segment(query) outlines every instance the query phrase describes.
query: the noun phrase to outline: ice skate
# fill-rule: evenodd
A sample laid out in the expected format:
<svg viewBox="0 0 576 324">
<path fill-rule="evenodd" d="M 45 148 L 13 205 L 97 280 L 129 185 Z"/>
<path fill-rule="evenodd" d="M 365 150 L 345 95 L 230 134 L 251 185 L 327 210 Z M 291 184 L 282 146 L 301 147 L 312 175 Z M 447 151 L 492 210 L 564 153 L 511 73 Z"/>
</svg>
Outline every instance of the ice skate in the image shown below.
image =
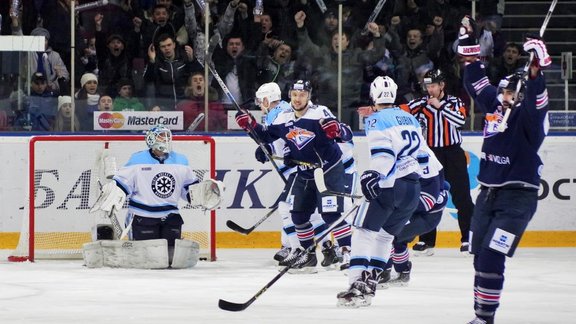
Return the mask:
<svg viewBox="0 0 576 324">
<path fill-rule="evenodd" d="M 469 243 L 467 242 L 463 242 L 460 247 L 460 252 L 465 256 L 470 256 L 472 255 L 469 250 Z"/>
<path fill-rule="evenodd" d="M 340 270 L 343 271 L 347 270 L 350 266 L 350 247 L 345 246 L 340 248 L 341 259 Z"/>
<path fill-rule="evenodd" d="M 279 262 L 279 266 L 282 267 L 288 266 L 290 265 L 299 257 L 300 253 L 304 252 L 303 249 L 299 248 L 295 249 L 293 249 L 288 256 L 281 261 Z"/>
<path fill-rule="evenodd" d="M 368 282 L 372 280 L 370 272 L 364 271 L 361 278 L 360 278 L 352 284 L 348 290 L 341 292 L 337 294 L 337 307 L 353 308 L 366 307 L 371 305 L 371 301 L 375 294 L 373 287 L 375 287 Z"/>
<path fill-rule="evenodd" d="M 287 273 L 296 274 L 317 273 L 317 268 L 316 270 L 317 262 L 316 252 L 308 252 L 300 247 L 296 250 L 301 250 L 292 264 L 291 268 Z"/>
<path fill-rule="evenodd" d="M 322 253 L 324 258 L 323 259 L 321 263 L 322 266 L 326 268 L 330 268 L 334 265 L 335 267 L 340 261 L 341 263 L 341 257 L 339 257 L 337 253 L 337 249 L 333 244 L 331 241 L 327 241 L 323 243 Z"/>
<path fill-rule="evenodd" d="M 414 257 L 415 256 L 430 256 L 434 255 L 434 247 L 432 247 L 428 245 L 424 242 L 417 242 L 412 248 Z"/>
<path fill-rule="evenodd" d="M 494 323 L 493 319 L 484 319 L 477 317 L 476 317 L 471 321 L 466 324 L 492 324 Z"/>
<path fill-rule="evenodd" d="M 289 256 L 291 252 L 291 248 L 289 247 L 284 246 L 274 255 L 273 259 L 279 262 L 283 261 L 285 258 Z"/>
<path fill-rule="evenodd" d="M 399 273 L 397 277 L 388 281 L 388 285 L 392 287 L 401 287 L 408 286 L 410 279 L 410 275 L 412 263 L 408 260 L 408 269 L 403 271 Z"/>
<path fill-rule="evenodd" d="M 389 288 L 388 282 L 390 281 L 391 275 L 391 271 L 390 269 L 382 270 L 373 269 L 372 274 L 373 279 L 376 283 L 376 288 L 374 289 L 385 289 Z"/>
</svg>

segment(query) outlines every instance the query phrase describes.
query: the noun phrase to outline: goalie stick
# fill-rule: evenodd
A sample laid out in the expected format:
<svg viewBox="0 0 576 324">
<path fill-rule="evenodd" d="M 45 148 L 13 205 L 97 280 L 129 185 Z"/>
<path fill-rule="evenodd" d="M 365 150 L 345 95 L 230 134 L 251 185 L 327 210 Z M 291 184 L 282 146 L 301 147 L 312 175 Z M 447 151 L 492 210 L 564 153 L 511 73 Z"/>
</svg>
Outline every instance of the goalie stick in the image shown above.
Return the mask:
<svg viewBox="0 0 576 324">
<path fill-rule="evenodd" d="M 522 87 L 523 82 L 518 82 L 515 92 L 514 101 L 510 108 L 507 109 L 501 123 L 498 125 L 497 130 L 500 132 L 504 132 L 507 128 L 507 121 L 509 118 L 512 109 L 514 109 L 520 100 L 520 94 Z M 559 0 L 553 0 L 550 6 L 543 23 L 539 31 L 539 36 L 543 38 L 543 36 L 556 5 Z M 524 80 L 527 78 L 529 68 L 533 60 L 535 55 L 533 51 L 531 51 L 528 60 L 523 69 L 522 75 Z"/>
<path fill-rule="evenodd" d="M 276 205 L 265 215 L 260 219 L 252 226 L 249 228 L 244 228 L 240 226 L 236 223 L 230 220 L 227 221 L 226 224 L 229 228 L 233 230 L 242 234 L 247 235 L 251 233 L 256 228 L 265 221 L 278 209 L 278 205 Z"/>
<path fill-rule="evenodd" d="M 364 196 L 359 195 L 349 194 L 350 193 L 339 192 L 328 190 L 328 189 L 325 184 L 324 177 L 324 173 L 322 168 L 316 168 L 314 171 L 314 180 L 318 191 L 322 194 L 328 194 L 338 196 L 351 198 L 358 199 L 362 198 Z"/>
<path fill-rule="evenodd" d="M 253 296 L 247 301 L 243 303 L 236 303 L 228 301 L 221 299 L 219 300 L 218 307 L 223 310 L 236 312 L 245 310 L 265 292 L 277 281 L 289 271 L 292 267 L 292 265 L 288 265 L 283 269 L 271 280 L 266 284 Z M 316 239 L 314 244 L 307 249 L 305 253 L 309 253 L 315 250 L 317 246 L 322 239 L 331 233 L 331 232 L 337 225 L 343 221 L 358 209 L 360 205 L 355 204 L 348 212 L 344 213 L 334 222 Z"/>
</svg>

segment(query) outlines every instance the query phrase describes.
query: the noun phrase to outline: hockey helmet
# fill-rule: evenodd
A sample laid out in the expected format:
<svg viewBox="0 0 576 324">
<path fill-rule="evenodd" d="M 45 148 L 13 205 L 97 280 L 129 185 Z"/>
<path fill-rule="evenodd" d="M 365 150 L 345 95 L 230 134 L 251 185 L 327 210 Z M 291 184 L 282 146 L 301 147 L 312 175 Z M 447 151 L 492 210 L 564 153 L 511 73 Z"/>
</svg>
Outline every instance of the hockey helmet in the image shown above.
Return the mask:
<svg viewBox="0 0 576 324">
<path fill-rule="evenodd" d="M 267 98 L 268 102 L 273 102 L 281 100 L 281 92 L 280 88 L 277 83 L 273 82 L 265 83 L 261 85 L 258 89 L 256 93 L 255 103 L 259 106 L 263 102 L 264 98 Z"/>
<path fill-rule="evenodd" d="M 162 125 L 157 125 L 147 131 L 146 136 L 146 143 L 149 148 L 153 150 L 157 150 L 164 153 L 170 153 L 171 151 L 172 134 L 169 128 Z"/>
<path fill-rule="evenodd" d="M 300 91 L 306 91 L 310 93 L 311 93 L 312 89 L 311 83 L 308 81 L 303 80 L 299 80 L 295 82 L 290 89 L 291 91 L 295 90 Z"/>
<path fill-rule="evenodd" d="M 445 79 L 444 75 L 440 69 L 432 69 L 425 73 L 423 80 L 423 82 L 426 86 L 428 84 L 444 82 L 446 80 Z"/>
<path fill-rule="evenodd" d="M 370 96 L 374 104 L 394 104 L 398 87 L 392 78 L 385 76 L 378 76 L 372 83 L 370 87 Z"/>
<path fill-rule="evenodd" d="M 522 74 L 519 72 L 512 74 L 505 77 L 504 79 L 500 80 L 498 87 L 498 92 L 501 93 L 506 89 L 507 90 L 516 91 L 518 84 L 518 83 L 523 81 Z"/>
</svg>

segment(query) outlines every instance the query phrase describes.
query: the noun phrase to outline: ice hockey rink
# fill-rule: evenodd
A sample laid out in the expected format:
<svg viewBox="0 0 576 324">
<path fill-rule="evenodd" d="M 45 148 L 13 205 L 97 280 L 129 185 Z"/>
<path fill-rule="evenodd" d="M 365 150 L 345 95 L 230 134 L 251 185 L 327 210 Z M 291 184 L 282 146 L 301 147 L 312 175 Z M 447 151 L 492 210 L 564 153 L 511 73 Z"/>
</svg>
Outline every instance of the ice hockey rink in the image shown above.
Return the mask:
<svg viewBox="0 0 576 324">
<path fill-rule="evenodd" d="M 412 278 L 409 287 L 395 287 L 378 291 L 371 307 L 356 309 L 336 308 L 336 293 L 347 288 L 347 278 L 342 272 L 321 270 L 316 274 L 296 275 L 286 274 L 247 309 L 241 312 L 228 312 L 217 308 L 219 298 L 243 304 L 278 273 L 272 258 L 275 251 L 268 249 L 220 249 L 217 262 L 200 262 L 195 268 L 181 270 L 88 269 L 79 261 L 39 261 L 35 263 L 13 263 L 0 260 L 0 323 L 234 323 L 435 323 L 465 323 L 473 318 L 472 283 L 473 279 L 472 258 L 462 256 L 454 249 L 438 249 L 433 257 L 412 257 L 413 265 Z M 516 256 L 507 262 L 505 288 L 495 322 L 508 324 L 521 323 L 576 323 L 576 248 L 526 248 L 519 249 Z M 3 260 L 8 252 L 0 252 Z"/>
</svg>

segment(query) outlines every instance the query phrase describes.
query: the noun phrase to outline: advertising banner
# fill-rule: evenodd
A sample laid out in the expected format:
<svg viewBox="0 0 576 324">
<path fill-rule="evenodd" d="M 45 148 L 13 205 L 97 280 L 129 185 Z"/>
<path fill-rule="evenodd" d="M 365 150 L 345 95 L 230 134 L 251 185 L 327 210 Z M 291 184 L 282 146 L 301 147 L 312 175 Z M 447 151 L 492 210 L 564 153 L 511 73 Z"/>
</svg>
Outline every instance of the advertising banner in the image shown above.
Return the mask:
<svg viewBox="0 0 576 324">
<path fill-rule="evenodd" d="M 156 112 L 148 111 L 99 111 L 94 113 L 94 130 L 115 131 L 138 130 L 147 130 L 156 125 L 163 125 L 172 130 L 183 130 L 184 126 L 183 115 L 183 111 L 160 111 Z"/>
</svg>

